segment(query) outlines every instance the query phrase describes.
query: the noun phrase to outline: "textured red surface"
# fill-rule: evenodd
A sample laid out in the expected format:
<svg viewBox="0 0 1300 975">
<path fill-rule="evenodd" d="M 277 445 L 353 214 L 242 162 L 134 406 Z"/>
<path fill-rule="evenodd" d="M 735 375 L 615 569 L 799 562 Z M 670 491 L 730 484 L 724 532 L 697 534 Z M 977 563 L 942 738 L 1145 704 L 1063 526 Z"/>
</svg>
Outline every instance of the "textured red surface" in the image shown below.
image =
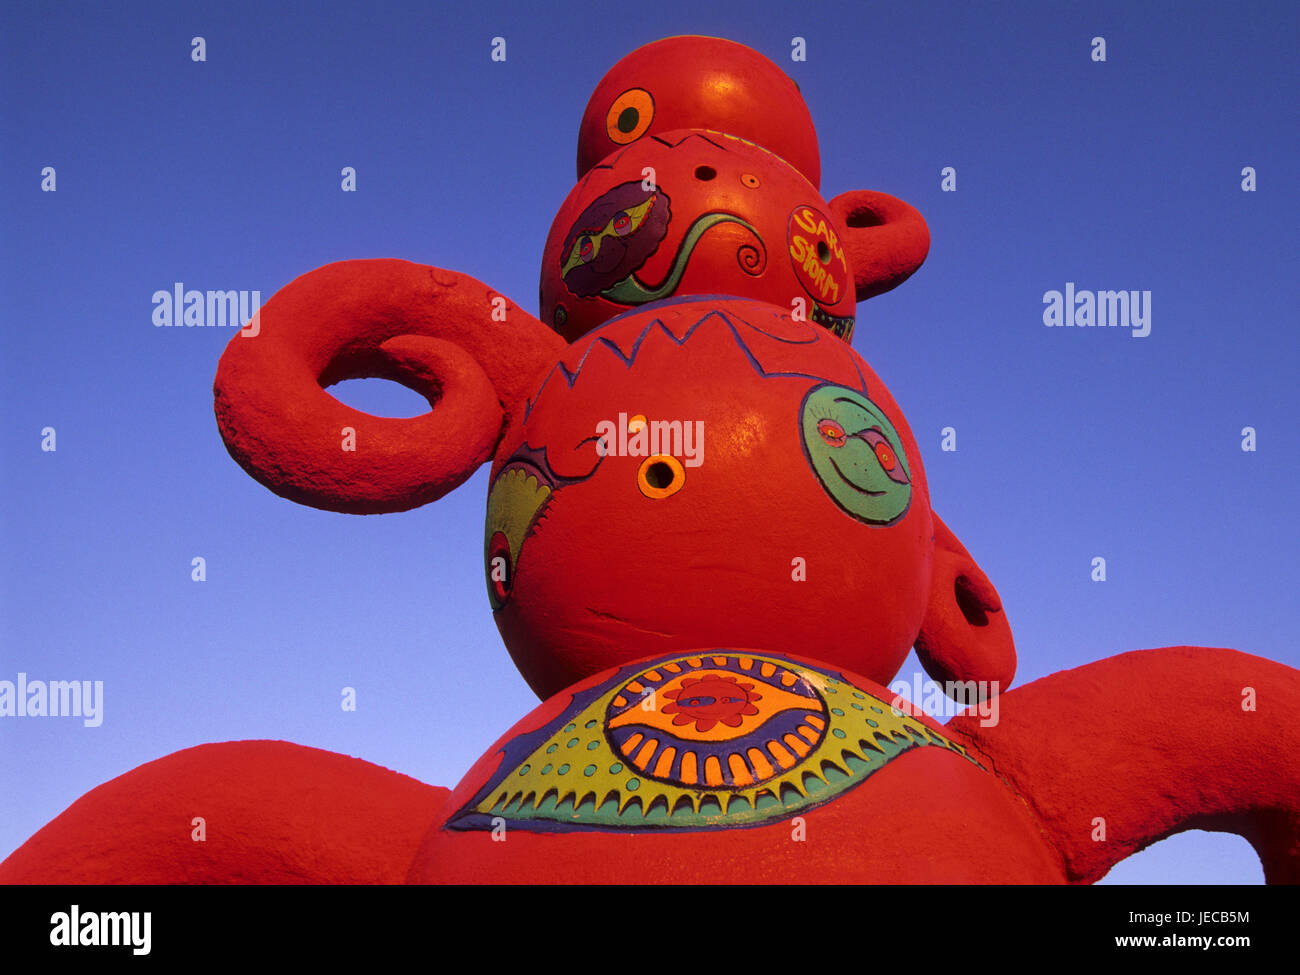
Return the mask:
<svg viewBox="0 0 1300 975">
<path fill-rule="evenodd" d="M 134 769 L 85 794 L 0 864 L 0 883 L 116 884 L 221 883 L 248 884 L 389 884 L 402 882 L 421 836 L 438 813 L 449 792 L 358 759 L 279 741 L 247 741 L 204 745 L 177 752 Z M 194 817 L 205 819 L 206 840 L 192 839 Z"/>
<path fill-rule="evenodd" d="M 855 316 L 855 263 L 840 241 L 845 231 L 830 216 L 829 205 L 801 174 L 765 149 L 713 131 L 676 129 L 635 143 L 610 155 L 577 184 L 559 209 L 544 249 L 541 278 L 541 319 L 572 341 L 631 306 L 604 297 L 575 295 L 561 275 L 568 249 L 565 245 L 582 212 L 611 189 L 630 182 L 640 184 L 646 169 L 652 169 L 661 197 L 655 204 L 672 210 L 664 239 L 636 270 L 637 279 L 654 286 L 668 278 L 688 229 L 703 214 L 730 214 L 745 220 L 754 230 L 735 222 L 722 222 L 707 230 L 685 260 L 685 270 L 670 296 L 710 294 L 735 295 L 770 302 L 789 310 L 793 298 L 802 298 L 810 314 L 814 299 L 832 317 Z M 805 287 L 795 269 L 805 261 L 792 259 L 789 239 L 795 212 L 811 211 L 810 224 L 826 223 L 824 234 L 793 228 L 810 247 L 826 243 L 825 262 L 817 262 L 825 288 Z"/>
<path fill-rule="evenodd" d="M 548 367 L 565 344 L 536 319 L 496 293 L 467 275 L 397 260 L 354 260 L 327 265 L 297 278 L 274 295 L 259 312 L 256 335 L 235 335 L 221 357 L 214 385 L 216 417 L 229 452 L 247 472 L 276 493 L 303 504 L 342 512 L 369 513 L 405 510 L 432 501 L 462 483 L 491 453 L 516 404 L 534 387 L 538 371 Z M 409 419 L 375 417 L 342 404 L 322 388 L 348 378 L 381 377 L 403 382 L 434 403 L 431 412 Z M 344 449 L 346 427 L 353 431 L 355 450 Z"/>
<path fill-rule="evenodd" d="M 849 191 L 832 198 L 828 209 L 843 228 L 843 242 L 854 271 L 858 301 L 863 301 L 897 287 L 921 266 L 929 252 L 930 236 L 928 227 L 920 212 L 905 202 L 887 194 L 873 191 Z"/>
<path fill-rule="evenodd" d="M 514 827 L 498 842 L 486 831 L 456 831 L 434 826 L 424 839 L 408 878 L 411 883 L 614 883 L 643 884 L 760 883 L 1060 883 L 1065 879 L 1061 863 L 1024 803 L 996 777 L 950 751 L 926 747 L 902 754 L 855 788 L 824 805 L 802 812 L 804 840 L 796 840 L 796 825 L 788 820 L 750 828 L 696 831 L 536 833 Z M 585 682 L 545 702 L 503 736 L 467 774 L 444 806 L 444 819 L 464 805 L 495 772 L 503 745 L 515 736 L 542 726 L 563 709 L 571 694 L 594 681 Z M 889 701 L 891 693 L 862 677 L 845 672 L 850 682 Z M 939 731 L 943 727 L 930 719 L 920 720 Z"/>
<path fill-rule="evenodd" d="M 578 185 L 558 214 L 542 265 L 542 323 L 467 275 L 396 260 L 346 261 L 311 271 L 280 290 L 223 353 L 214 387 L 218 423 L 231 455 L 254 477 L 284 498 L 355 514 L 403 510 L 437 499 L 491 459 L 494 483 L 511 463 L 518 469 L 500 510 L 537 516 L 489 527 L 487 552 L 511 559 L 509 578 L 496 581 L 497 624 L 522 674 L 545 701 L 497 743 L 450 794 L 356 759 L 277 741 L 203 745 L 148 763 L 87 793 L 0 865 L 0 883 L 785 882 L 1093 882 L 1124 857 L 1181 828 L 1221 829 L 1245 835 L 1260 853 L 1269 882 L 1300 882 L 1300 671 L 1237 651 L 1186 647 L 1130 653 L 1045 678 L 1001 696 L 995 726 L 959 717 L 943 733 L 969 747 L 987 771 L 938 747 L 906 751 L 855 788 L 803 814 L 806 839 L 797 841 L 788 822 L 719 831 L 535 833 L 513 828 L 506 842 L 440 827 L 496 770 L 503 741 L 544 724 L 610 666 L 694 645 L 802 651 L 866 688 L 892 679 L 911 645 L 936 679 L 1011 682 L 1016 653 L 996 589 L 932 509 L 917 444 L 890 393 L 860 357 L 819 325 L 790 321 L 791 298 L 806 292 L 786 236 L 798 205 L 827 212 L 848 266 L 827 315 L 850 316 L 855 303 L 899 285 L 926 259 L 930 234 L 916 209 L 888 195 L 860 190 L 822 200 L 817 137 L 797 86 L 766 58 L 727 40 L 679 36 L 647 45 L 620 61 L 598 85 L 579 127 Z M 710 211 L 740 217 L 704 229 L 672 295 L 736 293 L 755 298 L 664 301 L 600 325 L 631 305 L 604 297 L 605 285 L 577 299 L 565 291 L 565 250 L 589 206 L 641 177 L 650 164 L 673 207 L 659 247 L 637 254 L 630 271 L 608 259 L 623 237 L 610 231 L 606 272 L 632 290 L 665 282 L 689 224 Z M 891 472 L 901 451 L 911 472 L 907 508 L 877 522 L 853 515 L 816 466 L 799 413 L 823 382 L 861 394 L 897 431 L 898 442 L 874 455 Z M 630 417 L 702 425 L 705 455 L 670 492 L 646 481 L 644 455 L 596 456 L 596 425 Z M 373 417 L 338 403 L 324 387 L 367 375 L 402 381 L 431 400 L 431 413 L 403 420 Z M 762 272 L 739 259 L 758 232 L 765 246 Z M 192 840 L 194 816 L 205 818 L 206 841 Z M 862 435 L 831 426 L 828 442 Z"/>
<path fill-rule="evenodd" d="M 1246 837 L 1259 853 L 1269 883 L 1300 883 L 1300 672 L 1270 660 L 1228 649 L 1178 647 L 1130 652 L 1046 677 L 1003 695 L 998 725 L 985 728 L 974 718 L 954 718 L 949 730 L 961 732 L 994 763 L 997 773 L 1023 795 L 1063 855 L 1071 882 L 1094 882 L 1120 860 L 1177 830 L 1192 828 L 1229 831 Z M 1244 710 L 1248 687 L 1254 690 L 1256 710 Z M 1105 820 L 1105 839 L 1094 839 L 1098 818 Z"/>
<path fill-rule="evenodd" d="M 996 682 L 1002 689 L 1011 685 L 1016 669 L 1016 656 L 1011 630 L 996 589 L 945 523 L 935 514 L 933 518 L 935 543 L 929 603 L 915 647 L 925 670 L 938 682 L 961 681 Z"/>
<path fill-rule="evenodd" d="M 611 111 L 619 97 L 633 88 L 647 92 L 653 102 L 653 116 L 647 123 L 643 107 L 637 125 L 645 125 L 639 138 L 675 129 L 698 128 L 728 132 L 764 146 L 798 169 L 816 187 L 820 182 L 820 158 L 816 133 L 807 107 L 795 83 L 773 62 L 746 46 L 718 38 L 689 35 L 662 39 L 637 49 L 616 63 L 598 84 L 586 108 L 579 129 L 577 173 L 579 177 L 621 145 L 608 134 Z"/>
<path fill-rule="evenodd" d="M 849 346 L 813 324 L 794 322 L 776 306 L 738 300 L 700 300 L 660 304 L 604 325 L 567 350 L 538 396 L 526 421 L 504 439 L 492 472 L 494 479 L 519 448 L 543 448 L 555 476 L 584 479 L 557 488 L 522 545 L 509 598 L 495 618 L 517 666 L 539 696 L 546 697 L 597 671 L 650 654 L 697 646 L 741 646 L 785 652 L 790 647 L 817 647 L 816 658 L 886 683 L 897 671 L 920 629 L 929 596 L 932 526 L 926 479 L 914 437 L 884 384 Z M 844 513 L 829 496 L 805 456 L 800 433 L 801 400 L 824 381 L 858 388 L 864 379 L 872 401 L 892 420 L 911 466 L 912 497 L 907 512 L 891 525 L 865 524 Z M 617 421 L 619 414 L 702 424 L 704 452 L 699 467 L 683 467 L 684 486 L 669 498 L 647 498 L 638 488 L 639 456 L 598 456 L 594 435 L 601 420 Z M 795 559 L 803 559 L 807 581 L 796 580 Z"/>
<path fill-rule="evenodd" d="M 199 746 L 150 763 L 92 790 L 0 864 L 0 883 L 379 883 L 504 882 L 699 883 L 716 882 L 1087 883 L 1099 879 L 1115 863 L 1168 834 L 1193 827 L 1238 833 L 1255 845 L 1270 883 L 1300 883 L 1300 734 L 1293 713 L 1300 696 L 1300 672 L 1232 649 L 1180 647 L 1129 653 L 1047 677 L 1002 696 L 998 724 L 985 728 L 975 717 L 923 722 L 969 748 L 987 772 L 940 748 L 908 751 L 841 797 L 803 813 L 802 841 L 790 821 L 726 831 L 533 833 L 514 827 L 504 842 L 493 842 L 489 833 L 446 830 L 441 826 L 496 770 L 505 741 L 546 724 L 567 705 L 571 694 L 604 678 L 600 673 L 543 703 L 506 733 L 450 793 L 355 759 L 281 742 L 241 742 Z M 844 674 L 853 683 L 884 698 L 889 693 L 859 675 Z M 193 816 L 206 819 L 207 841 L 191 840 Z M 1242 709 L 1252 691 L 1256 710 Z"/>
</svg>

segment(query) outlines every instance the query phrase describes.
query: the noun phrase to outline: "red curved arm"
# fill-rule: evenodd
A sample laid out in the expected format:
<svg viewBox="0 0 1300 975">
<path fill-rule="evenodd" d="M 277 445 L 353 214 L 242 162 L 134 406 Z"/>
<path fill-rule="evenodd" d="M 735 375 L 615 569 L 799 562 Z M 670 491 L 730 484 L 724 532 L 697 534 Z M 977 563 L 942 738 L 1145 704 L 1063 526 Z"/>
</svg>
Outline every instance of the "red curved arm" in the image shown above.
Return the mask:
<svg viewBox="0 0 1300 975">
<path fill-rule="evenodd" d="M 996 682 L 1000 689 L 1009 686 L 1015 674 L 1017 661 L 1011 630 L 995 588 L 964 547 L 937 514 L 932 513 L 935 547 L 930 596 L 922 628 L 915 641 L 915 649 L 928 674 L 939 682 Z"/>
<path fill-rule="evenodd" d="M 303 504 L 341 512 L 370 513 L 406 510 L 437 499 L 467 479 L 491 454 L 509 422 L 566 345 L 562 339 L 535 318 L 467 275 L 399 260 L 353 260 L 327 265 L 297 278 L 274 295 L 249 325 L 231 340 L 221 358 L 214 386 L 217 421 L 229 452 L 250 475 L 280 495 Z M 380 418 L 345 406 L 323 389 L 340 380 L 375 376 L 397 380 L 427 396 L 432 411 L 410 419 Z"/>
<path fill-rule="evenodd" d="M 451 793 L 358 759 L 280 741 L 243 741 L 204 745 L 180 751 L 134 769 L 85 794 L 0 864 L 0 884 L 165 884 L 180 883 L 353 884 L 402 884 L 422 837 Z"/>
<path fill-rule="evenodd" d="M 829 201 L 829 208 L 843 229 L 842 237 L 854 274 L 857 300 L 861 302 L 897 287 L 921 266 L 928 255 L 931 240 L 928 227 L 920 212 L 906 202 L 884 193 L 863 190 L 843 193 Z"/>
<path fill-rule="evenodd" d="M 991 760 L 995 771 L 1025 799 L 1062 855 L 1072 881 L 1091 883 L 1101 878 L 1115 863 L 1174 832 L 1194 828 L 1236 833 L 1247 839 L 1259 854 L 1268 883 L 1300 883 L 1300 671 L 1266 659 L 1228 649 L 1179 647 L 1131 652 L 1038 680 L 1000 697 L 998 723 L 984 728 L 976 716 L 955 718 L 948 726 Z"/>
</svg>

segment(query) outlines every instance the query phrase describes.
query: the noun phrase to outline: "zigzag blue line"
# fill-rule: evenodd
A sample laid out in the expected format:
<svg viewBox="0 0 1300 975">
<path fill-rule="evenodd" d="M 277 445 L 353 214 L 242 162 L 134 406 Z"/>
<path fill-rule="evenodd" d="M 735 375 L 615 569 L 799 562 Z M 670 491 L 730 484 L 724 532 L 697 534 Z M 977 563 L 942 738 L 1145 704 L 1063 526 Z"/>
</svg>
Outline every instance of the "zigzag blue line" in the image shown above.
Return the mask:
<svg viewBox="0 0 1300 975">
<path fill-rule="evenodd" d="M 687 329 L 680 339 L 671 332 L 659 317 L 652 319 L 641 331 L 634 342 L 630 354 L 625 355 L 614 341 L 599 335 L 590 343 L 572 373 L 561 361 L 555 365 L 526 405 L 524 416 L 526 421 L 556 371 L 562 375 L 569 389 L 573 388 L 588 358 L 598 345 L 608 348 L 629 370 L 635 362 L 643 342 L 656 326 L 678 346 L 683 347 L 701 326 L 715 316 L 726 324 L 738 346 L 744 353 L 754 371 L 762 378 L 808 378 L 831 382 L 827 377 L 815 373 L 799 372 L 769 372 L 764 369 L 741 336 L 732 317 L 722 310 L 712 309 Z M 811 345 L 824 340 L 825 336 L 816 333 L 810 342 L 784 339 L 763 331 L 744 319 L 734 316 L 741 324 L 778 342 L 794 345 Z M 735 300 L 733 296 L 709 295 L 666 300 L 655 304 L 660 305 L 722 300 Z M 859 391 L 869 398 L 866 381 L 854 357 L 850 355 L 850 360 L 858 377 Z M 606 325 L 613 323 L 628 315 L 639 313 L 643 309 L 635 309 L 610 320 Z"/>
</svg>

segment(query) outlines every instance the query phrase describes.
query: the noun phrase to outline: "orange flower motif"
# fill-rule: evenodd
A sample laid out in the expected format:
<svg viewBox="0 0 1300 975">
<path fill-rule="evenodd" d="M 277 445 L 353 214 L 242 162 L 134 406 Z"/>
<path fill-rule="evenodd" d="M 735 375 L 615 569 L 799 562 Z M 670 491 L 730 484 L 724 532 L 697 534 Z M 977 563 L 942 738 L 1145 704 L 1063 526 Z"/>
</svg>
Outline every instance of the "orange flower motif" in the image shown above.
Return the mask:
<svg viewBox="0 0 1300 975">
<path fill-rule="evenodd" d="M 708 674 L 700 678 L 685 678 L 679 688 L 665 691 L 663 696 L 673 701 L 662 708 L 662 713 L 674 715 L 673 724 L 679 726 L 694 723 L 698 732 L 707 732 L 719 723 L 732 727 L 740 727 L 745 715 L 758 715 L 760 710 L 753 703 L 763 697 L 753 691 L 754 683 L 740 683 L 736 677 L 717 674 Z"/>
</svg>

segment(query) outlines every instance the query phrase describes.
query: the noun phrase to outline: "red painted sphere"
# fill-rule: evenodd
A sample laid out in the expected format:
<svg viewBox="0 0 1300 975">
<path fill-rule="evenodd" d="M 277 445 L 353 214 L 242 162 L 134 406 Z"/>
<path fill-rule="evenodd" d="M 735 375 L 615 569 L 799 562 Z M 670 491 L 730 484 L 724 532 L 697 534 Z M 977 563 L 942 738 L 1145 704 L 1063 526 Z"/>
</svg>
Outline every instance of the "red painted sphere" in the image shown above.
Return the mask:
<svg viewBox="0 0 1300 975">
<path fill-rule="evenodd" d="M 689 295 L 716 294 L 763 300 L 802 314 L 846 339 L 850 336 L 856 304 L 853 270 L 843 242 L 843 230 L 816 189 L 793 168 L 761 147 L 732 136 L 701 130 L 678 130 L 645 139 L 611 155 L 581 179 L 559 210 L 544 250 L 541 277 L 541 318 L 571 342 L 614 316 L 655 300 Z"/>
<path fill-rule="evenodd" d="M 579 131 L 577 173 L 580 178 L 611 152 L 643 138 L 675 129 L 699 128 L 728 132 L 764 146 L 789 162 L 817 187 L 820 182 L 820 160 L 816 133 L 808 110 L 796 84 L 775 63 L 744 45 L 718 38 L 699 36 L 675 36 L 647 44 L 621 59 L 599 82 L 584 112 Z"/>
<path fill-rule="evenodd" d="M 921 627 L 930 580 L 933 532 L 928 492 L 916 443 L 891 394 L 849 345 L 776 306 L 738 299 L 696 298 L 663 302 L 609 322 L 569 348 L 547 376 L 522 420 L 506 434 L 493 467 L 485 536 L 487 581 L 498 627 L 522 675 L 542 697 L 611 665 L 659 651 L 709 644 L 801 649 L 830 665 L 848 667 L 882 683 L 895 675 Z"/>
</svg>

